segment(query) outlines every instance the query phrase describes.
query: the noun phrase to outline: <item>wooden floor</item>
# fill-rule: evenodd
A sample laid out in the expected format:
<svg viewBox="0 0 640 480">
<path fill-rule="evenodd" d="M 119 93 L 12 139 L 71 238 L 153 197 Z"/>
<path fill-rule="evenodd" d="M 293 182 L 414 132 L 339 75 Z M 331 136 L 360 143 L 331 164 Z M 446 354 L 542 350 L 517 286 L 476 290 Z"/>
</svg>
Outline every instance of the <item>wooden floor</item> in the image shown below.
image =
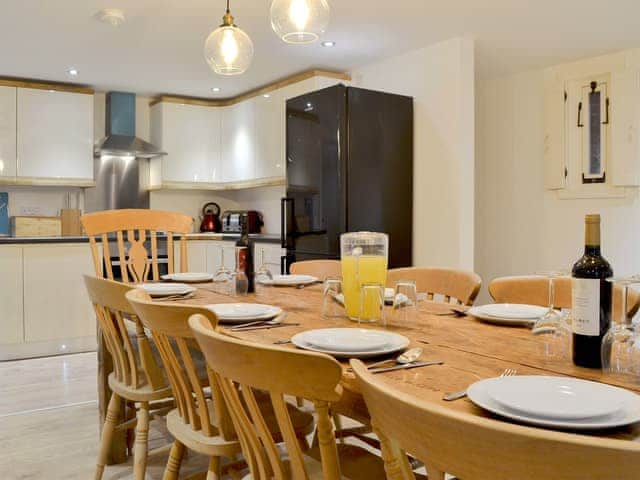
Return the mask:
<svg viewBox="0 0 640 480">
<path fill-rule="evenodd" d="M 80 354 L 0 363 L 0 461 L 0 480 L 85 480 L 93 478 L 94 467 L 98 448 L 98 413 L 96 397 L 96 353 Z M 169 444 L 171 438 L 161 422 L 153 421 L 150 434 L 150 448 L 158 448 Z M 166 448 L 150 457 L 147 479 L 161 479 L 167 456 Z M 107 467 L 103 479 L 108 480 L 122 480 L 132 478 L 131 458 L 128 464 Z M 185 476 L 206 469 L 207 461 L 204 457 L 190 453 L 181 472 Z"/>
</svg>

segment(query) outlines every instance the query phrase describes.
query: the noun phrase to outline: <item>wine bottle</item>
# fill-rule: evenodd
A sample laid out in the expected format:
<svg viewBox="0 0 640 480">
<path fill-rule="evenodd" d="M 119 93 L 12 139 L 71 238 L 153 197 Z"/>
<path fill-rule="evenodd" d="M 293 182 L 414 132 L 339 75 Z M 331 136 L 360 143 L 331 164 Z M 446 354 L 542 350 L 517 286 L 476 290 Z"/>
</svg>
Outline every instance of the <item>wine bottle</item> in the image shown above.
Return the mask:
<svg viewBox="0 0 640 480">
<path fill-rule="evenodd" d="M 591 368 L 601 368 L 601 347 L 602 339 L 609 329 L 611 318 L 612 286 L 606 279 L 612 276 L 613 272 L 610 265 L 601 255 L 600 234 L 600 215 L 594 214 L 585 216 L 585 249 L 584 254 L 574 265 L 572 271 L 572 318 L 573 340 L 573 361 L 576 365 Z"/>
<path fill-rule="evenodd" d="M 247 292 L 251 293 L 255 291 L 254 280 L 253 244 L 249 237 L 248 228 L 248 219 L 247 215 L 241 215 L 241 223 L 242 231 L 240 237 L 236 243 L 236 247 L 240 247 L 238 250 L 238 262 L 237 269 L 244 272 L 248 283 Z"/>
</svg>

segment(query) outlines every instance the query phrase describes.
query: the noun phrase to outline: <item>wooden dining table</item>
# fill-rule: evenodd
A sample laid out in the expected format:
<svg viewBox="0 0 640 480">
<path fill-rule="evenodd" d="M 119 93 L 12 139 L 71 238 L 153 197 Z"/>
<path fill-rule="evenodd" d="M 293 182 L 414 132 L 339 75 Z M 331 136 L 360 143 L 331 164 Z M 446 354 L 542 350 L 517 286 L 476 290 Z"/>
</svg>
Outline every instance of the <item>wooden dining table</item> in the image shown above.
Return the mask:
<svg viewBox="0 0 640 480">
<path fill-rule="evenodd" d="M 478 380 L 499 376 L 505 369 L 515 369 L 518 375 L 541 375 L 568 376 L 610 384 L 628 389 L 640 394 L 640 383 L 633 383 L 612 374 L 606 374 L 598 369 L 589 369 L 575 366 L 569 358 L 561 360 L 544 356 L 541 337 L 533 336 L 529 328 L 489 324 L 469 316 L 459 317 L 450 312 L 451 305 L 428 301 L 419 302 L 416 318 L 408 325 L 395 325 L 391 320 L 391 307 L 386 307 L 389 320 L 386 326 L 378 324 L 358 324 L 345 317 L 324 318 L 321 314 L 323 296 L 321 283 L 302 288 L 288 287 L 272 287 L 241 297 L 225 293 L 217 283 L 199 284 L 195 296 L 181 302 L 200 305 L 219 303 L 250 302 L 278 306 L 286 312 L 285 322 L 299 324 L 243 332 L 230 330 L 234 325 L 220 325 L 229 335 L 261 344 L 278 345 L 283 348 L 297 348 L 290 343 L 280 344 L 298 333 L 312 329 L 338 327 L 384 328 L 408 337 L 411 341 L 408 348 L 419 347 L 423 349 L 420 360 L 442 361 L 443 364 L 377 374 L 388 384 L 399 391 L 457 410 L 480 416 L 493 417 L 490 413 L 474 405 L 468 398 L 448 402 L 441 399 L 445 393 L 462 390 Z M 354 376 L 349 370 L 347 359 L 338 359 L 343 366 L 343 396 L 340 402 L 332 406 L 334 411 L 364 423 L 368 423 L 369 415 Z M 626 427 L 581 433 L 640 442 L 640 423 Z"/>
</svg>

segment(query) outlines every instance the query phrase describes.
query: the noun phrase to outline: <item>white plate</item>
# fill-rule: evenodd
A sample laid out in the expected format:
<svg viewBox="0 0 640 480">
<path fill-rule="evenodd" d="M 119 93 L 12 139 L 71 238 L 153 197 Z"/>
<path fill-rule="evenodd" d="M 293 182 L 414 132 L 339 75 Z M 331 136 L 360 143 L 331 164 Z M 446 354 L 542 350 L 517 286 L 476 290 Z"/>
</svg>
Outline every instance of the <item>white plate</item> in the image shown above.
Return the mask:
<svg viewBox="0 0 640 480">
<path fill-rule="evenodd" d="M 308 275 L 298 275 L 293 274 L 289 275 L 274 275 L 272 280 L 263 281 L 262 283 L 265 284 L 277 286 L 289 286 L 308 285 L 319 281 L 320 280 L 316 277 Z"/>
<path fill-rule="evenodd" d="M 185 272 L 181 273 L 176 273 L 163 275 L 161 276 L 162 280 L 169 281 L 182 282 L 189 283 L 208 282 L 213 280 L 213 274 L 207 273 Z"/>
<path fill-rule="evenodd" d="M 230 303 L 226 304 L 212 304 L 204 306 L 215 313 L 221 322 L 228 323 L 242 323 L 253 320 L 267 320 L 275 317 L 281 313 L 282 309 L 278 307 L 269 305 L 249 303 Z"/>
<path fill-rule="evenodd" d="M 511 409 L 534 416 L 556 419 L 585 419 L 610 415 L 620 410 L 627 395 L 620 395 L 621 390 L 604 384 L 567 377 L 539 376 L 516 376 L 505 377 L 488 387 L 489 395 L 497 402 Z"/>
<path fill-rule="evenodd" d="M 510 318 L 490 315 L 484 312 L 482 305 L 469 308 L 467 314 L 482 321 L 499 325 L 522 326 L 532 326 L 539 317 L 531 318 Z M 542 308 L 543 311 L 541 317 L 548 310 L 543 307 L 534 307 L 537 308 Z"/>
<path fill-rule="evenodd" d="M 151 297 L 160 297 L 178 295 L 186 295 L 197 290 L 192 286 L 180 283 L 145 283 L 138 286 L 147 292 Z"/>
<path fill-rule="evenodd" d="M 307 335 L 306 339 L 312 346 L 326 350 L 346 352 L 344 353 L 378 350 L 385 347 L 389 342 L 389 337 L 383 332 L 368 329 L 350 328 L 338 328 L 334 329 L 315 330 L 312 335 Z"/>
<path fill-rule="evenodd" d="M 353 330 L 345 328 L 328 329 L 310 330 L 294 335 L 291 339 L 292 343 L 298 347 L 304 349 L 329 354 L 338 357 L 363 358 L 371 357 L 388 354 L 405 350 L 409 344 L 409 339 L 401 335 L 390 332 L 378 330 L 371 330 L 386 336 L 388 339 L 385 346 L 376 350 L 356 351 L 344 352 L 346 351 L 329 350 L 318 347 L 309 342 L 309 336 L 313 337 L 317 332 L 321 332 L 341 330 Z"/>
<path fill-rule="evenodd" d="M 495 378 L 478 381 L 470 386 L 467 391 L 468 398 L 476 405 L 497 415 L 523 423 L 544 427 L 568 430 L 594 430 L 620 427 L 640 422 L 640 397 L 632 392 L 621 389 L 621 395 L 625 395 L 625 399 L 621 408 L 614 414 L 588 419 L 555 419 L 533 416 L 516 411 L 502 405 L 493 399 L 489 393 L 489 389 L 493 383 L 498 382 L 504 378 Z"/>
<path fill-rule="evenodd" d="M 548 308 L 533 305 L 519 304 L 488 304 L 482 306 L 476 307 L 477 311 L 484 315 L 498 318 L 509 319 L 524 319 L 535 320 L 543 316 L 547 312 Z"/>
</svg>

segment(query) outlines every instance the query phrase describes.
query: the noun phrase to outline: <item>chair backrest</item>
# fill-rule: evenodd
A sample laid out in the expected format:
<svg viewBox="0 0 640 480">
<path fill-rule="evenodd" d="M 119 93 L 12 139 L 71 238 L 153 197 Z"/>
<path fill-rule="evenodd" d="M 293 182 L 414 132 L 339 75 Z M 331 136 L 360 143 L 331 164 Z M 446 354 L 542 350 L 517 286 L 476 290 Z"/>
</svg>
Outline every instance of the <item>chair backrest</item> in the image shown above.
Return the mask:
<svg viewBox="0 0 640 480">
<path fill-rule="evenodd" d="M 148 338 L 142 325 L 124 296 L 133 288 L 126 284 L 85 275 L 84 279 L 90 300 L 93 304 L 99 327 L 107 349 L 112 356 L 114 373 L 116 380 L 131 388 L 138 388 L 144 386 L 149 386 L 155 390 L 166 388 L 167 384 L 164 376 L 152 353 Z M 137 350 L 133 345 L 126 324 L 129 320 L 135 323 Z"/>
<path fill-rule="evenodd" d="M 336 360 L 326 355 L 246 342 L 215 331 L 204 316 L 196 315 L 188 321 L 210 367 L 218 378 L 247 462 L 254 480 L 295 478 L 301 480 L 308 480 L 308 473 L 305 469 L 302 452 L 295 434 L 284 396 L 285 394 L 310 400 L 315 406 L 323 476 L 326 480 L 336 480 L 340 478 L 340 472 L 333 428 L 329 414 L 329 402 L 336 402 L 341 396 L 340 380 L 343 370 Z M 290 477 L 286 476 L 285 469 L 274 440 L 256 400 L 254 389 L 268 391 L 280 432 L 287 449 L 290 465 Z"/>
<path fill-rule="evenodd" d="M 426 293 L 429 300 L 437 299 L 437 295 L 441 295 L 445 303 L 455 303 L 463 305 L 472 305 L 479 292 L 481 284 L 481 278 L 474 272 L 444 268 L 426 267 L 409 267 L 405 268 L 390 269 L 387 274 L 387 286 L 392 287 L 400 280 L 412 280 L 416 282 L 417 292 Z"/>
<path fill-rule="evenodd" d="M 611 480 L 630 480 L 638 478 L 640 459 L 640 443 L 532 428 L 461 412 L 437 403 L 427 401 L 393 390 L 378 377 L 373 376 L 360 361 L 352 360 L 351 364 L 372 419 L 372 424 L 381 439 L 388 480 L 413 480 L 414 476 L 403 452 L 409 452 L 424 462 L 430 480 L 444 480 L 444 472 L 466 480 L 583 480 L 588 479 Z"/>
<path fill-rule="evenodd" d="M 207 378 L 203 380 L 199 374 L 197 356 L 200 352 L 187 321 L 191 315 L 198 314 L 213 325 L 217 325 L 217 318 L 213 312 L 203 307 L 165 302 L 153 302 L 146 292 L 141 289 L 134 289 L 127 293 L 126 298 L 142 322 L 151 332 L 163 362 L 176 402 L 178 413 L 183 421 L 195 431 L 199 431 L 207 437 L 212 437 L 220 434 L 227 440 L 234 439 L 236 435 L 218 385 L 211 372 L 207 367 Z M 208 386 L 212 387 L 213 409 L 216 421 L 211 417 L 204 389 Z"/>
<path fill-rule="evenodd" d="M 115 238 L 117 244 L 117 254 L 121 267 L 122 282 L 140 283 L 148 280 L 150 272 L 152 280 L 161 280 L 158 264 L 157 232 L 166 233 L 167 239 L 168 273 L 174 273 L 174 234 L 181 234 L 180 243 L 180 272 L 188 271 L 187 263 L 186 234 L 191 232 L 193 219 L 187 215 L 171 212 L 142 209 L 123 209 L 91 213 L 81 216 L 81 222 L 86 233 L 89 237 L 96 275 L 113 280 L 112 254 L 116 252 L 110 252 L 109 239 Z M 149 240 L 150 251 L 143 245 Z M 99 243 L 102 247 L 102 259 L 98 248 Z M 103 272 L 103 261 L 105 268 Z"/>
<path fill-rule="evenodd" d="M 289 266 L 291 274 L 299 274 L 315 276 L 316 277 L 323 281 L 328 277 L 337 277 L 341 276 L 341 263 L 337 260 L 310 260 L 306 261 L 295 262 Z"/>
<path fill-rule="evenodd" d="M 493 279 L 489 285 L 489 292 L 495 303 L 515 303 L 548 306 L 548 279 L 542 276 L 509 276 Z M 554 290 L 554 307 L 570 309 L 572 304 L 571 295 L 571 277 L 560 277 L 553 280 Z M 640 307 L 640 295 L 637 291 L 630 288 L 627 297 L 627 311 L 630 316 L 634 316 Z M 614 291 L 614 298 L 613 315 L 617 321 L 621 312 L 622 288 L 616 284 Z"/>
</svg>

